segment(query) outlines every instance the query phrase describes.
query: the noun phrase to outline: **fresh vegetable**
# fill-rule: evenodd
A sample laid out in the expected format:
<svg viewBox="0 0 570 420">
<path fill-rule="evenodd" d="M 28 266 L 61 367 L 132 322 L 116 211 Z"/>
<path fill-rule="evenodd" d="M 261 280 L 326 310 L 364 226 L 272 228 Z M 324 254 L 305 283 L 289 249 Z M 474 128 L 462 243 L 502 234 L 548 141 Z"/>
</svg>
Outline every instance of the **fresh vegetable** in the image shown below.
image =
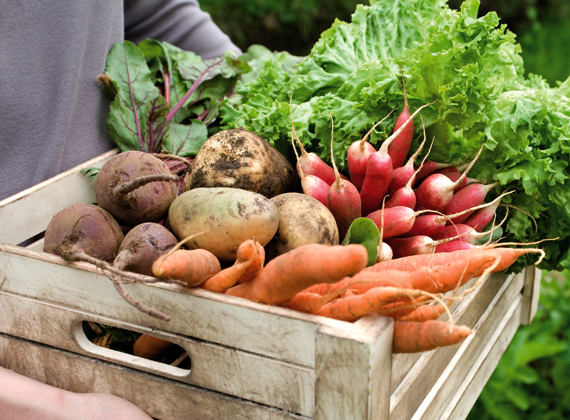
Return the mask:
<svg viewBox="0 0 570 420">
<path fill-rule="evenodd" d="M 268 261 L 276 257 L 300 246 L 310 244 L 339 245 L 339 234 L 336 222 L 332 214 L 325 205 L 308 195 L 299 193 L 285 193 L 272 198 L 271 202 L 276 206 L 278 214 L 278 225 L 276 233 L 265 247 Z"/>
<path fill-rule="evenodd" d="M 321 283 L 334 283 L 348 276 L 352 276 L 367 266 L 368 254 L 362 245 L 332 246 L 317 244 L 307 244 L 292 250 L 275 258 L 267 263 L 265 267 L 257 277 L 251 281 L 231 288 L 227 292 L 227 294 L 248 299 L 257 302 L 269 304 L 283 304 L 290 300 L 296 294 L 314 284 Z"/>
<path fill-rule="evenodd" d="M 284 156 L 272 147 L 263 139 L 252 132 L 241 129 L 234 129 L 221 131 L 210 137 L 201 147 L 192 165 L 192 171 L 185 179 L 183 192 L 198 188 L 226 187 L 237 188 L 254 192 L 269 198 L 279 194 L 297 190 L 299 181 L 292 166 Z"/>
<path fill-rule="evenodd" d="M 473 208 L 483 204 L 486 196 L 493 188 L 500 183 L 496 182 L 494 183 L 485 185 L 477 183 L 468 185 L 459 191 L 454 193 L 452 198 L 443 211 L 445 215 L 451 215 L 462 212 L 465 210 Z M 451 223 L 458 224 L 463 223 L 473 212 L 469 212 L 451 219 L 446 223 L 451 224 Z"/>
<path fill-rule="evenodd" d="M 95 181 L 95 193 L 97 204 L 115 217 L 118 222 L 126 226 L 135 226 L 141 223 L 150 222 L 158 222 L 165 218 L 171 203 L 176 197 L 178 176 L 172 174 L 164 162 L 148 153 L 137 151 L 127 151 L 118 154 L 109 159 L 98 172 Z"/>
<path fill-rule="evenodd" d="M 146 334 L 141 334 L 137 339 L 134 344 L 133 349 L 133 354 L 138 357 L 153 360 L 165 350 L 171 347 L 174 343 L 157 337 Z"/>
<path fill-rule="evenodd" d="M 388 153 L 392 160 L 392 164 L 394 169 L 400 168 L 404 163 L 408 155 L 414 136 L 414 123 L 413 118 L 396 137 L 388 148 Z M 411 118 L 406 90 L 405 79 L 402 72 L 402 80 L 404 100 L 404 106 L 402 111 L 398 116 L 395 122 L 394 131 L 395 132 L 407 122 Z"/>
<path fill-rule="evenodd" d="M 460 326 L 441 321 L 430 321 L 423 322 L 401 321 L 395 321 L 394 326 L 394 333 L 392 351 L 394 354 L 401 353 L 412 353 L 432 350 L 438 347 L 453 345 L 459 343 L 472 334 L 472 330 L 466 326 Z"/>
<path fill-rule="evenodd" d="M 172 230 L 178 239 L 182 240 L 192 235 L 203 232 L 187 242 L 187 246 L 192 249 L 201 248 L 212 252 L 217 258 L 227 261 L 235 261 L 237 250 L 244 241 L 254 237 L 263 247 L 271 240 L 277 231 L 279 222 L 279 214 L 275 204 L 263 195 L 237 188 L 212 187 L 214 188 L 197 188 L 189 190 L 176 198 L 169 208 L 168 217 Z"/>
<path fill-rule="evenodd" d="M 200 285 L 221 271 L 221 266 L 217 257 L 210 252 L 204 249 L 187 250 L 183 249 L 173 249 L 172 251 L 160 257 L 153 263 L 152 270 L 153 274 L 158 278 L 163 279 L 177 280 L 183 282 L 186 286 L 191 287 Z"/>
</svg>

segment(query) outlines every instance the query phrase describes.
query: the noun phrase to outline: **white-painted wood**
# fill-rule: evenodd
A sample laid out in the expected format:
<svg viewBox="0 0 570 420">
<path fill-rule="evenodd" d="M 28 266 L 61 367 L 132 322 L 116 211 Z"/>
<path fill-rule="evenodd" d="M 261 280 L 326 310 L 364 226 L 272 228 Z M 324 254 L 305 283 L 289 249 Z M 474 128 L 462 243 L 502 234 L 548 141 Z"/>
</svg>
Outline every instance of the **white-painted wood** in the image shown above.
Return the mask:
<svg viewBox="0 0 570 420">
<path fill-rule="evenodd" d="M 116 149 L 56 176 L 20 193 L 0 201 L 0 242 L 12 244 L 18 244 L 44 231 L 53 215 L 68 205 L 78 202 L 94 202 L 93 179 L 85 175 L 82 170 L 93 167 L 101 167 L 109 158 L 117 153 Z"/>
<path fill-rule="evenodd" d="M 308 420 L 308 418 L 284 411 L 200 388 L 158 376 L 68 352 L 51 347 L 0 334 L 0 365 L 31 378 L 66 390 L 85 393 L 100 392 L 113 394 L 132 402 L 154 417 L 163 420 Z"/>
<path fill-rule="evenodd" d="M 461 385 L 456 391 L 447 408 L 441 416 L 440 420 L 462 420 L 466 418 L 502 356 L 506 350 L 514 335 L 519 327 L 522 307 L 522 298 L 519 296 L 514 302 L 493 335 L 489 340 L 486 346 L 481 351 L 479 357 L 466 378 Z"/>
<path fill-rule="evenodd" d="M 503 321 L 505 316 L 512 308 L 513 302 L 523 299 L 520 291 L 524 284 L 524 275 L 522 273 L 513 278 L 511 282 L 506 282 L 481 317 L 473 329 L 475 333 L 461 343 L 458 350 L 436 382 L 431 388 L 412 418 L 412 420 L 435 418 L 440 418 L 443 412 L 467 376 L 471 367 L 475 365 L 481 353 Z"/>
<path fill-rule="evenodd" d="M 521 325 L 530 325 L 536 314 L 538 308 L 542 271 L 535 266 L 531 266 L 526 268 L 525 286 L 523 292 L 523 300 L 521 318 Z"/>
<path fill-rule="evenodd" d="M 304 415 L 311 416 L 314 412 L 314 387 L 315 379 L 314 370 L 218 345 L 212 344 L 175 334 L 150 329 L 54 304 L 50 304 L 0 291 L 0 332 L 49 345 L 53 347 L 78 353 L 174 379 L 205 388 Z M 151 334 L 172 342 L 184 348 L 190 356 L 192 369 L 188 371 L 97 346 L 89 341 L 82 331 L 81 321 L 89 321 L 143 333 Z"/>
<path fill-rule="evenodd" d="M 393 331 L 393 321 L 387 317 L 371 316 L 365 321 L 368 325 L 360 324 L 364 327 L 361 332 L 340 332 L 336 329 L 324 325 L 319 329 L 316 341 L 316 408 L 315 419 L 320 420 L 368 419 L 389 420 L 389 377 L 384 377 L 391 371 L 390 360 Z"/>
</svg>

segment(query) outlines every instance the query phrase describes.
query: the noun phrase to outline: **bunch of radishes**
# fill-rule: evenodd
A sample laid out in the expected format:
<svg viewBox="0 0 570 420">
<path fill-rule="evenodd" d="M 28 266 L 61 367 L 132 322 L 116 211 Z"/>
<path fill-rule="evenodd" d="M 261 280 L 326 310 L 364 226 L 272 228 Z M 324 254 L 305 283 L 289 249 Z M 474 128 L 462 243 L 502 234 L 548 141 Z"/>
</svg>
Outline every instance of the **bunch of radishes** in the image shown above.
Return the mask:
<svg viewBox="0 0 570 420">
<path fill-rule="evenodd" d="M 410 113 L 404 86 L 404 108 L 396 121 L 393 133 L 377 150 L 366 140 L 373 129 L 384 120 L 378 122 L 363 138 L 350 146 L 347 153 L 348 178 L 339 173 L 332 157 L 332 168 L 314 153 L 308 153 L 296 138 L 302 152 L 297 157 L 297 168 L 304 193 L 317 199 L 327 206 L 336 219 L 342 241 L 354 219 L 365 217 L 372 220 L 381 230 L 378 261 L 412 255 L 474 248 L 479 239 L 488 236 L 496 227 L 486 232 L 482 232 L 494 219 L 496 210 L 503 195 L 489 203 L 484 203 L 486 195 L 499 183 L 484 184 L 467 176 L 482 149 L 470 163 L 462 167 L 425 160 L 415 168 L 414 163 L 426 141 L 425 135 L 422 143 L 405 164 L 412 143 L 414 131 L 414 118 L 427 104 Z M 293 122 L 292 135 L 297 138 Z"/>
</svg>

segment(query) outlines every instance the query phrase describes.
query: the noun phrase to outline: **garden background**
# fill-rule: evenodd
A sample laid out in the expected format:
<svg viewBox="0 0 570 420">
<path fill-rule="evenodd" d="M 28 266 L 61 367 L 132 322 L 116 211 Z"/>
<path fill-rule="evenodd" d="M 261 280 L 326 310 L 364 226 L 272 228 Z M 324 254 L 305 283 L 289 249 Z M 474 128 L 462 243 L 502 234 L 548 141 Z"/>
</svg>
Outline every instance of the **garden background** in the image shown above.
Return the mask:
<svg viewBox="0 0 570 420">
<path fill-rule="evenodd" d="M 471 412 L 468 420 L 515 420 L 520 419 L 563 420 L 570 419 L 570 298 L 570 271 L 559 273 L 543 273 L 539 310 L 532 324 L 527 327 L 521 326 Z M 328 29 L 335 19 L 348 21 L 358 2 L 366 5 L 368 1 L 342 0 L 200 0 L 202 8 L 210 13 L 215 21 L 243 51 L 253 44 L 261 44 L 274 51 L 286 51 L 299 56 L 307 55 L 324 30 Z M 566 0 L 481 0 L 480 15 L 494 11 L 509 30 L 515 33 L 520 44 L 526 72 L 543 75 L 553 87 L 570 76 L 570 2 Z M 449 0 L 450 7 L 459 8 L 462 0 Z"/>
</svg>

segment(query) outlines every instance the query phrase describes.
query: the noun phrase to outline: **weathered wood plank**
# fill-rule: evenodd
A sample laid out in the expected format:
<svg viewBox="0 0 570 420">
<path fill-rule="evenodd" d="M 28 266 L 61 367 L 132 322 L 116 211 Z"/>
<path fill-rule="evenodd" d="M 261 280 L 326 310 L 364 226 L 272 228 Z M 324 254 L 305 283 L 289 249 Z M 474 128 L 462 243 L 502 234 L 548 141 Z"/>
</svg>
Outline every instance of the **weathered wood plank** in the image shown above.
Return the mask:
<svg viewBox="0 0 570 420">
<path fill-rule="evenodd" d="M 522 309 L 522 297 L 515 299 L 511 308 L 489 341 L 486 347 L 482 350 L 478 359 L 472 368 L 463 384 L 456 391 L 447 408 L 442 414 L 440 420 L 462 420 L 466 418 L 495 368 L 514 336 L 520 325 L 520 320 Z"/>
<path fill-rule="evenodd" d="M 359 323 L 362 328 L 360 333 L 351 331 L 344 332 L 324 326 L 319 329 L 316 341 L 317 354 L 316 367 L 316 397 L 315 420 L 341 420 L 352 419 L 389 420 L 390 371 L 393 322 L 389 317 L 371 316 Z"/>
<path fill-rule="evenodd" d="M 55 303 L 133 324 L 188 336 L 273 358 L 289 363 L 315 368 L 315 337 L 317 329 L 322 325 L 349 330 L 355 328 L 353 324 L 298 312 L 284 308 L 260 304 L 243 299 L 198 289 L 182 289 L 177 286 L 168 285 L 162 286 L 133 283 L 125 286 L 133 297 L 172 316 L 172 320 L 168 322 L 156 319 L 135 309 L 120 297 L 108 279 L 86 264 L 67 265 L 57 256 L 32 251 L 0 243 L 0 290 L 18 295 Z"/>
<path fill-rule="evenodd" d="M 458 305 L 454 304 L 452 307 L 452 312 L 455 322 L 473 327 L 481 315 L 508 278 L 504 273 L 495 273 L 486 280 L 474 291 Z M 427 353 L 403 354 L 396 354 L 393 356 L 392 369 L 392 393 L 395 393 L 398 388 L 416 363 L 422 358 L 429 359 L 434 356 L 432 351 Z M 476 280 L 474 279 L 462 288 L 462 290 L 472 286 Z M 457 345 L 450 348 L 456 350 Z M 469 313 L 468 317 L 465 313 Z"/>
<path fill-rule="evenodd" d="M 391 410 L 391 420 L 410 419 L 425 398 L 455 354 L 460 349 L 461 344 L 445 347 L 423 353 L 403 381 L 392 395 L 390 404 Z M 489 296 L 476 293 L 479 289 L 469 296 L 473 303 L 464 307 L 460 307 L 455 317 L 455 323 L 462 325 L 467 325 L 474 328 L 491 301 L 497 299 L 497 292 Z M 503 285 L 501 294 L 508 293 L 511 301 L 521 291 L 523 284 L 523 278 L 509 275 L 504 283 L 500 283 L 500 276 L 490 277 L 486 282 L 496 282 Z"/>
<path fill-rule="evenodd" d="M 491 303 L 474 328 L 475 333 L 462 343 L 458 351 L 450 361 L 412 418 L 414 420 L 429 418 L 439 418 L 468 375 L 471 368 L 476 362 L 482 351 L 487 345 L 501 324 L 512 309 L 513 302 L 522 299 L 520 291 L 524 284 L 524 273 L 515 276 L 511 284 L 507 284 L 498 292 L 496 297 Z"/>
<path fill-rule="evenodd" d="M 264 357 L 182 336 L 150 329 L 58 305 L 43 303 L 32 299 L 0 292 L 0 332 L 49 345 L 60 349 L 82 354 L 159 375 L 230 395 L 308 416 L 314 415 L 314 392 L 315 374 L 313 369 L 305 368 Z M 89 341 L 83 332 L 81 321 L 90 321 L 133 331 L 154 335 L 172 342 L 184 348 L 190 356 L 192 369 L 189 371 L 97 346 Z"/>
<path fill-rule="evenodd" d="M 523 300 L 521 318 L 521 325 L 530 325 L 537 311 L 539 300 L 542 271 L 534 266 L 530 266 L 525 269 L 526 276 L 525 279 L 525 284 L 523 292 Z"/>
<path fill-rule="evenodd" d="M 153 417 L 165 420 L 218 420 L 222 419 L 243 420 L 308 420 L 308 418 L 203 389 L 176 381 L 57 349 L 6 335 L 0 333 L 0 364 L 4 367 L 31 378 L 63 389 L 83 393 L 100 392 L 116 395 L 134 403 Z"/>
<path fill-rule="evenodd" d="M 93 180 L 81 172 L 84 169 L 92 167 L 100 167 L 112 156 L 118 152 L 113 150 L 58 175 L 13 196 L 0 201 L 0 242 L 12 244 L 18 244 L 44 231 L 53 215 L 68 205 L 78 202 L 94 202 Z"/>
</svg>

